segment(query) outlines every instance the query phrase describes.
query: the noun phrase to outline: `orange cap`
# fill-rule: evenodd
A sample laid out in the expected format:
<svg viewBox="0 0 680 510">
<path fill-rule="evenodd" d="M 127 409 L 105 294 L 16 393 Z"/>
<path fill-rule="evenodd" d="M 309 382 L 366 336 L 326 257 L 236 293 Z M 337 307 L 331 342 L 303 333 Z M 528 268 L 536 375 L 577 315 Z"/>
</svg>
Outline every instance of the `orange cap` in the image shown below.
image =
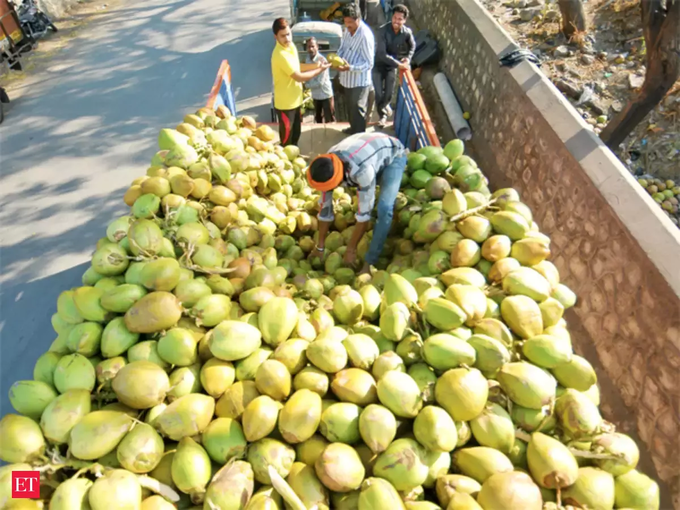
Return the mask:
<svg viewBox="0 0 680 510">
<path fill-rule="evenodd" d="M 311 187 L 319 191 L 325 192 L 333 189 L 339 186 L 343 180 L 344 175 L 343 168 L 343 163 L 337 155 L 331 153 L 327 154 L 323 154 L 316 157 L 310 164 L 307 171 L 307 179 Z M 311 174 L 311 166 L 318 158 L 330 158 L 333 164 L 333 175 L 329 180 L 322 182 L 318 182 L 314 180 Z"/>
</svg>

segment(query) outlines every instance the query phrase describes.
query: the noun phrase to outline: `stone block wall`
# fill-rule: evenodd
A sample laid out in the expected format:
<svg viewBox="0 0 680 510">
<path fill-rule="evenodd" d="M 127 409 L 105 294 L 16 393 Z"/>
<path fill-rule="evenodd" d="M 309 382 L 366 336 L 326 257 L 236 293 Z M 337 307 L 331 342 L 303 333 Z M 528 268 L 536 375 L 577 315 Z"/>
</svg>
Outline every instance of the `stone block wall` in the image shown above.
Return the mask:
<svg viewBox="0 0 680 510">
<path fill-rule="evenodd" d="M 640 188 L 626 170 L 536 66 L 525 62 L 511 68 L 500 67 L 498 57 L 518 47 L 476 0 L 412 0 L 408 3 L 419 27 L 429 29 L 439 42 L 443 55 L 438 67 L 446 74 L 464 110 L 472 113 L 472 152 L 491 183 L 491 188 L 514 187 L 533 211 L 537 224 L 552 240 L 552 261 L 558 266 L 563 281 L 578 294 L 579 301 L 567 316 L 575 350 L 592 362 L 598 372 L 604 417 L 637 440 L 642 452 L 641 469 L 662 483 L 662 508 L 680 508 L 680 233 Z"/>
</svg>

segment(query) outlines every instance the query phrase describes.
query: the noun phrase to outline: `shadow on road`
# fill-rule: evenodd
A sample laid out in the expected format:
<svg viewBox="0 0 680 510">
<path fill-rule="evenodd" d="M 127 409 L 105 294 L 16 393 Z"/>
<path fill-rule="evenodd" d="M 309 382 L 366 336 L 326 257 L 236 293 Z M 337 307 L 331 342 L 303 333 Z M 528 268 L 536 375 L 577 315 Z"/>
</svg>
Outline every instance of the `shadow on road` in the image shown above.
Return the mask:
<svg viewBox="0 0 680 510">
<path fill-rule="evenodd" d="M 60 262 L 56 265 L 53 257 L 81 253 L 104 232 L 100 228 L 113 218 L 113 213 L 124 210 L 121 198 L 126 185 L 143 171 L 156 150 L 156 139 L 159 128 L 175 126 L 183 116 L 204 104 L 222 58 L 230 60 L 237 99 L 241 103 L 267 95 L 272 87 L 269 60 L 273 39 L 270 31 L 271 19 L 279 14 L 272 10 L 272 2 L 257 1 L 236 7 L 236 0 L 216 6 L 211 0 L 183 0 L 171 3 L 148 2 L 102 14 L 84 34 L 54 56 L 52 66 L 14 89 L 20 93 L 5 124 L 0 129 L 1 189 L 0 283 L 11 285 L 69 267 Z M 268 103 L 242 113 L 270 116 Z M 45 272 L 32 273 L 36 268 L 33 259 Z"/>
<path fill-rule="evenodd" d="M 54 54 L 46 68 L 12 87 L 15 99 L 0 132 L 0 404 L 3 414 L 10 408 L 6 393 L 12 381 L 31 377 L 36 358 L 47 349 L 55 337 L 49 318 L 56 310 L 56 298 L 61 291 L 78 284 L 97 240 L 104 235 L 107 223 L 128 211 L 121 198 L 131 180 L 143 174 L 156 149 L 157 132 L 164 127 L 174 127 L 185 115 L 204 105 L 222 58 L 230 61 L 238 105 L 254 106 L 238 113 L 255 114 L 268 121 L 269 103 L 264 98 L 271 90 L 270 56 L 273 43 L 271 20 L 288 12 L 288 1 L 182 0 L 171 2 L 145 0 L 99 15 L 79 36 Z"/>
</svg>

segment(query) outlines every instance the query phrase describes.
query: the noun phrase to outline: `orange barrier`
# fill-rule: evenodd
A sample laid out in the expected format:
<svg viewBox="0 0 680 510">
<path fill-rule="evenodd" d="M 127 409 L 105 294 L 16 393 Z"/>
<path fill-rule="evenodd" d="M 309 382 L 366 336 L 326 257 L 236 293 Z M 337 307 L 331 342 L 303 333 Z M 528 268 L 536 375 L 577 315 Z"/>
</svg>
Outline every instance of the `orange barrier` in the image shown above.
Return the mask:
<svg viewBox="0 0 680 510">
<path fill-rule="evenodd" d="M 402 143 L 409 149 L 417 149 L 428 145 L 440 147 L 440 144 L 435 129 L 411 71 L 407 70 L 400 73 L 400 84 L 398 92 L 397 105 L 395 116 L 395 132 Z"/>
<path fill-rule="evenodd" d="M 231 112 L 233 116 L 237 114 L 231 83 L 231 75 L 230 66 L 226 58 L 221 64 L 215 81 L 210 93 L 206 106 L 213 109 L 221 105 L 225 105 Z"/>
</svg>

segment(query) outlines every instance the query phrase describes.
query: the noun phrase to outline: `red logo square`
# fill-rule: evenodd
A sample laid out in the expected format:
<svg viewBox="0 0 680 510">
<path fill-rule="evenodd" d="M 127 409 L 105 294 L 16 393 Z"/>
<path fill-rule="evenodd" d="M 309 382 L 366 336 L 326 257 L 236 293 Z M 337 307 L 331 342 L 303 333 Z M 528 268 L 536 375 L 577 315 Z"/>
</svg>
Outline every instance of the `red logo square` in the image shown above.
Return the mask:
<svg viewBox="0 0 680 510">
<path fill-rule="evenodd" d="M 40 499 L 40 473 L 37 471 L 12 471 L 12 498 L 17 499 Z"/>
</svg>

